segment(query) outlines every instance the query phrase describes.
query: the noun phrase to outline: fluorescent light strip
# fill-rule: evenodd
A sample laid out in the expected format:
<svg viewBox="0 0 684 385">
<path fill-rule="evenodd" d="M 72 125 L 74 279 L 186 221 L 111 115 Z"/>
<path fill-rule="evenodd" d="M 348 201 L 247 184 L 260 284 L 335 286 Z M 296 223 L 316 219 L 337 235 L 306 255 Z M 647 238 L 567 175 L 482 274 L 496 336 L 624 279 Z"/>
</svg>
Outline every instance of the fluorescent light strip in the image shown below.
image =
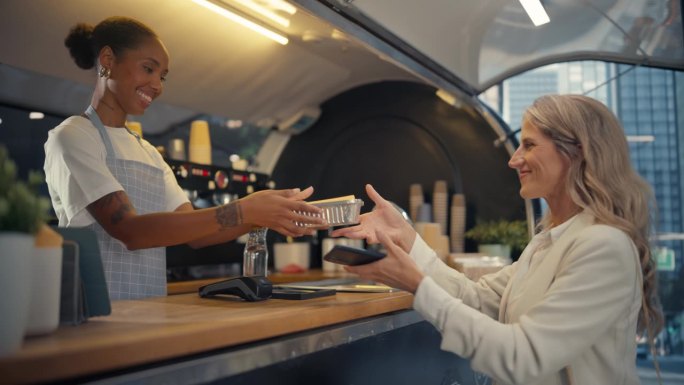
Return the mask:
<svg viewBox="0 0 684 385">
<path fill-rule="evenodd" d="M 272 31 L 243 17 L 236 14 L 207 0 L 192 0 L 193 2 L 227 18 L 232 21 L 237 23 L 275 41 L 282 45 L 286 45 L 288 42 L 288 38 Z"/>
<path fill-rule="evenodd" d="M 436 95 L 448 104 L 453 106 L 456 102 L 456 98 L 452 95 L 446 91 L 442 89 L 438 89 L 436 92 Z"/>
<path fill-rule="evenodd" d="M 287 2 L 283 0 L 269 0 L 270 6 L 277 9 L 281 10 L 291 15 L 295 14 L 297 10 L 297 8 Z"/>
<path fill-rule="evenodd" d="M 255 3 L 251 0 L 231 0 L 231 1 L 244 6 L 254 11 L 285 27 L 289 27 L 290 23 L 290 20 L 276 14 L 270 10 L 260 5 Z"/>
<path fill-rule="evenodd" d="M 539 26 L 550 22 L 550 19 L 544 8 L 539 0 L 519 0 L 524 9 L 532 21 L 535 26 Z"/>
<path fill-rule="evenodd" d="M 636 135 L 632 136 L 628 135 L 629 136 L 626 136 L 628 142 L 641 142 L 639 143 L 654 142 L 656 138 L 652 135 Z"/>
<path fill-rule="evenodd" d="M 44 114 L 41 112 L 30 112 L 29 115 L 29 119 L 34 120 L 39 120 L 44 118 Z"/>
</svg>

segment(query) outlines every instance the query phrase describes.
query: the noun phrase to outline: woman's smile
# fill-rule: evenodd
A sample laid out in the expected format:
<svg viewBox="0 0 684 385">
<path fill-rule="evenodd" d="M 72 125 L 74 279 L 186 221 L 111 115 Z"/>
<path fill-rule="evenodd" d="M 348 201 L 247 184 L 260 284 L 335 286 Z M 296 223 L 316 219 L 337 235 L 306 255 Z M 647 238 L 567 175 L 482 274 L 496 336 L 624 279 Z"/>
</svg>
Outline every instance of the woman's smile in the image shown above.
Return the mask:
<svg viewBox="0 0 684 385">
<path fill-rule="evenodd" d="M 141 90 L 136 90 L 136 93 L 139 97 L 144 108 L 147 108 L 152 102 L 154 98 L 155 97 L 151 96 L 147 93 Z"/>
</svg>

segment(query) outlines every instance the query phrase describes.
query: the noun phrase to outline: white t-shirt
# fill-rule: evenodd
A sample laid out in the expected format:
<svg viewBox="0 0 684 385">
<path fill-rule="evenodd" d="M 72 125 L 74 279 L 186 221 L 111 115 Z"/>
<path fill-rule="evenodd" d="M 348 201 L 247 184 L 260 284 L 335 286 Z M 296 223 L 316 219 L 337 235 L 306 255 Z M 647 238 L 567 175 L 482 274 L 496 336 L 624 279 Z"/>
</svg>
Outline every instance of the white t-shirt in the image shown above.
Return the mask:
<svg viewBox="0 0 684 385">
<path fill-rule="evenodd" d="M 106 163 L 106 149 L 99 132 L 88 119 L 80 116 L 72 116 L 63 121 L 60 125 L 50 131 L 44 147 L 46 155 L 44 169 L 53 207 L 59 220 L 59 226 L 70 227 L 78 227 L 93 224 L 95 220 L 86 209 L 89 204 L 109 193 L 123 190 L 122 186 L 111 173 Z M 151 165 L 163 170 L 165 187 L 165 210 L 173 211 L 182 204 L 189 201 L 177 182 L 173 173 L 156 149 L 145 140 L 141 140 L 142 147 L 136 138 L 123 128 L 106 127 L 117 158 L 136 161 Z"/>
</svg>

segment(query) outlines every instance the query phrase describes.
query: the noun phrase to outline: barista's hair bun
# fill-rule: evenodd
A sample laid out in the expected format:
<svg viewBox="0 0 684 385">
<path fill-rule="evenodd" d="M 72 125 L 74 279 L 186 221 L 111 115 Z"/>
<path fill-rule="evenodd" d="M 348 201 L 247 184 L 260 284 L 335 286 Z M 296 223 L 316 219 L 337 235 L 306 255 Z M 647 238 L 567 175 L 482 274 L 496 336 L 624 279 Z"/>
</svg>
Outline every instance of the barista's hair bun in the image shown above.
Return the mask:
<svg viewBox="0 0 684 385">
<path fill-rule="evenodd" d="M 94 68 L 95 63 L 95 55 L 93 51 L 93 42 L 92 40 L 94 28 L 93 26 L 85 23 L 79 23 L 72 27 L 64 42 L 65 45 L 69 50 L 71 56 L 79 68 L 86 69 Z"/>
</svg>

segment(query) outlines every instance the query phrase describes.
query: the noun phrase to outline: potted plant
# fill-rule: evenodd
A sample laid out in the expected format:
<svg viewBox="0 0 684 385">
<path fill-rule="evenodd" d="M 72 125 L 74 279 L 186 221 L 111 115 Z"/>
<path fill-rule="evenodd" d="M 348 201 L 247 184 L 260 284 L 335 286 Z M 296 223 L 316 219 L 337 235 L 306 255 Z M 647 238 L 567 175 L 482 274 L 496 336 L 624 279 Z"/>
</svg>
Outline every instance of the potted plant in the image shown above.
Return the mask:
<svg viewBox="0 0 684 385">
<path fill-rule="evenodd" d="M 478 243 L 478 251 L 491 256 L 500 256 L 510 258 L 511 249 L 522 250 L 526 245 L 529 240 L 529 235 L 526 221 L 520 220 L 513 221 L 503 220 L 489 221 L 479 223 L 465 233 L 466 237 L 475 241 Z"/>
<path fill-rule="evenodd" d="M 17 171 L 15 163 L 9 158 L 6 148 L 0 145 L 0 249 L 3 253 L 0 257 L 0 292 L 4 293 L 0 300 L 0 356 L 10 354 L 20 348 L 27 322 L 30 300 L 31 279 L 30 275 L 34 246 L 34 235 L 45 222 L 49 203 L 47 199 L 39 197 L 33 188 L 43 180 L 39 173 L 31 173 L 27 184 L 17 179 Z"/>
</svg>

